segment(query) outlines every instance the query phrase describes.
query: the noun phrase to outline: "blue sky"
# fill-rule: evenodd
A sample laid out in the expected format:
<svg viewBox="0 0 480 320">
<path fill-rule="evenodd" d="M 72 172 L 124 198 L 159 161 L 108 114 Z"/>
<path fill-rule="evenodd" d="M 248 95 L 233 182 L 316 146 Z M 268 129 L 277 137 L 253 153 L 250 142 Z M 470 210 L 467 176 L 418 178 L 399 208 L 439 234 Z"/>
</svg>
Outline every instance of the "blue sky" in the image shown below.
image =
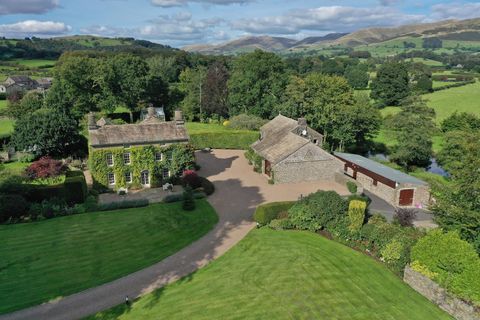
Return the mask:
<svg viewBox="0 0 480 320">
<path fill-rule="evenodd" d="M 349 32 L 362 28 L 376 26 L 394 26 L 410 23 L 430 22 L 447 19 L 463 19 L 480 17 L 480 1 L 398 0 L 373 0 L 353 1 L 332 0 L 318 1 L 309 0 L 299 1 L 277 0 L 0 0 L 0 36 L 13 37 L 35 36 L 46 37 L 79 34 L 90 34 L 114 37 L 119 35 L 145 39 L 178 47 L 189 44 L 200 43 L 216 43 L 247 35 L 263 35 L 282 36 L 299 39 L 307 36 L 322 35 L 332 32 Z"/>
</svg>

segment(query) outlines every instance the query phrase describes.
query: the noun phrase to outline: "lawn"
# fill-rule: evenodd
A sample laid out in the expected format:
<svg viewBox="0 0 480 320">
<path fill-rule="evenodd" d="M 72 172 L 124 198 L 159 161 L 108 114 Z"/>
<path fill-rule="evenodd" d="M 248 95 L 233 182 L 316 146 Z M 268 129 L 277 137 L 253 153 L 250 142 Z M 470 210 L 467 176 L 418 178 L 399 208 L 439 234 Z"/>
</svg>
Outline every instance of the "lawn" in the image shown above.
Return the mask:
<svg viewBox="0 0 480 320">
<path fill-rule="evenodd" d="M 387 147 L 391 147 L 395 145 L 397 143 L 396 139 L 393 138 L 391 134 L 389 134 L 389 130 L 382 128 L 379 132 L 377 136 L 373 139 L 374 142 L 381 143 L 385 144 Z M 432 138 L 433 146 L 432 146 L 434 153 L 436 153 L 442 149 L 442 144 L 443 146 L 444 139 L 443 135 L 437 135 Z"/>
<path fill-rule="evenodd" d="M 0 137 L 5 136 L 10 134 L 13 130 L 14 121 L 10 119 L 0 117 Z"/>
<path fill-rule="evenodd" d="M 0 111 L 6 108 L 7 108 L 8 102 L 7 100 L 0 100 Z"/>
<path fill-rule="evenodd" d="M 206 200 L 197 200 L 197 210 L 189 212 L 182 210 L 181 203 L 151 205 L 147 207 L 103 212 L 81 214 L 32 223 L 0 226 L 0 309 L 0 313 L 16 310 L 64 296 L 113 280 L 151 265 L 176 252 L 202 236 L 214 226 L 218 219 L 216 213 Z"/>
<path fill-rule="evenodd" d="M 258 139 L 259 135 L 258 131 L 242 130 L 234 130 L 219 124 L 208 124 L 204 123 L 188 122 L 186 125 L 187 131 L 191 139 L 191 143 L 196 149 L 209 148 L 207 147 L 223 149 L 245 149 Z"/>
<path fill-rule="evenodd" d="M 22 174 L 24 171 L 31 163 L 19 162 L 10 162 L 4 164 L 4 169 L 9 171 L 15 174 Z"/>
<path fill-rule="evenodd" d="M 97 319 L 193 319 L 197 320 L 208 319 L 345 319 L 438 320 L 451 318 L 438 308 L 412 289 L 380 263 L 361 253 L 313 233 L 297 231 L 274 231 L 267 228 L 253 230 L 238 244 L 224 255 L 197 272 L 140 299 L 128 309 L 122 305 L 89 318 L 89 320 Z"/>
<path fill-rule="evenodd" d="M 53 67 L 55 65 L 56 61 L 56 60 L 36 59 L 15 59 L 13 61 L 21 65 L 26 66 L 32 68 L 36 68 L 40 67 L 47 66 Z"/>
</svg>

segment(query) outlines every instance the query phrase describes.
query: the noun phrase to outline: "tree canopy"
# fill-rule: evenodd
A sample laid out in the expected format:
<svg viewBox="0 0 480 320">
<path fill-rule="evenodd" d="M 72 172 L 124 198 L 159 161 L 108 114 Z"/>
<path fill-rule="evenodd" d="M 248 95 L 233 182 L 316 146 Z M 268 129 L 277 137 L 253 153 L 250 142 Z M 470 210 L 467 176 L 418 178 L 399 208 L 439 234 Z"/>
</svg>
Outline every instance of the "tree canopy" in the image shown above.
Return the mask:
<svg viewBox="0 0 480 320">
<path fill-rule="evenodd" d="M 379 67 L 376 78 L 372 81 L 371 88 L 372 86 L 371 97 L 374 99 L 382 106 L 388 106 L 392 105 L 395 106 L 400 104 L 402 100 L 408 96 L 410 91 L 408 69 L 404 63 L 397 62 L 391 61 L 393 62 L 387 62 Z"/>
</svg>

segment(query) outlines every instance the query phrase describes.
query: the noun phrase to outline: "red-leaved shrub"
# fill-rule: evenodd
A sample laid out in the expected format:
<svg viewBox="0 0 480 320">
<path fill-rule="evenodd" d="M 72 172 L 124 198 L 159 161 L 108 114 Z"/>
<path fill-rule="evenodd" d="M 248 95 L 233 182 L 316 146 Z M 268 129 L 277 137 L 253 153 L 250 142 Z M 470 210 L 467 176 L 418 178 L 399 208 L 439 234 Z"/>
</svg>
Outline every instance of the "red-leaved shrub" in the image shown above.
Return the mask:
<svg viewBox="0 0 480 320">
<path fill-rule="evenodd" d="M 200 178 L 194 170 L 185 170 L 182 176 L 184 184 L 191 187 L 192 189 L 196 189 L 200 187 L 201 187 L 201 180 Z"/>
<path fill-rule="evenodd" d="M 31 179 L 44 178 L 56 177 L 62 174 L 66 171 L 66 167 L 61 161 L 53 159 L 47 156 L 41 158 L 33 163 L 28 167 L 26 168 L 26 172 L 27 176 Z"/>
</svg>

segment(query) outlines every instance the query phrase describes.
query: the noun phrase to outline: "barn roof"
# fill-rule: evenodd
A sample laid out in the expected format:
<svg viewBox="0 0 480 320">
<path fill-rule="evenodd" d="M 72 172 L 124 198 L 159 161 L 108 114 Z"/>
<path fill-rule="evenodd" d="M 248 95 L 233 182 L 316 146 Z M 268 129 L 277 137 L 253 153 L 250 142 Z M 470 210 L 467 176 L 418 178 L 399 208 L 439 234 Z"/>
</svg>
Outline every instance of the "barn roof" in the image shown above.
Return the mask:
<svg viewBox="0 0 480 320">
<path fill-rule="evenodd" d="M 261 156 L 273 164 L 276 164 L 289 156 L 306 144 L 310 143 L 310 140 L 296 133 L 299 126 L 297 121 L 281 115 L 279 115 L 260 128 L 263 137 L 251 146 L 254 151 Z M 308 134 L 315 134 L 315 138 L 320 137 L 321 139 L 321 135 L 312 129 L 307 127 Z"/>
<path fill-rule="evenodd" d="M 177 123 L 173 121 L 169 122 L 160 122 L 148 121 L 148 122 L 136 124 L 110 125 L 105 125 L 97 129 L 89 130 L 90 140 L 90 145 L 93 147 L 102 147 L 127 145 L 165 143 L 182 142 L 187 142 L 189 139 L 186 129 L 183 125 L 177 125 Z"/>
<path fill-rule="evenodd" d="M 345 153 L 335 152 L 335 156 L 336 156 L 342 160 L 345 160 L 386 178 L 400 184 L 402 183 L 406 183 L 418 185 L 427 185 L 426 182 L 405 173 L 395 169 L 389 167 L 378 162 L 364 157 L 356 154 Z"/>
</svg>

